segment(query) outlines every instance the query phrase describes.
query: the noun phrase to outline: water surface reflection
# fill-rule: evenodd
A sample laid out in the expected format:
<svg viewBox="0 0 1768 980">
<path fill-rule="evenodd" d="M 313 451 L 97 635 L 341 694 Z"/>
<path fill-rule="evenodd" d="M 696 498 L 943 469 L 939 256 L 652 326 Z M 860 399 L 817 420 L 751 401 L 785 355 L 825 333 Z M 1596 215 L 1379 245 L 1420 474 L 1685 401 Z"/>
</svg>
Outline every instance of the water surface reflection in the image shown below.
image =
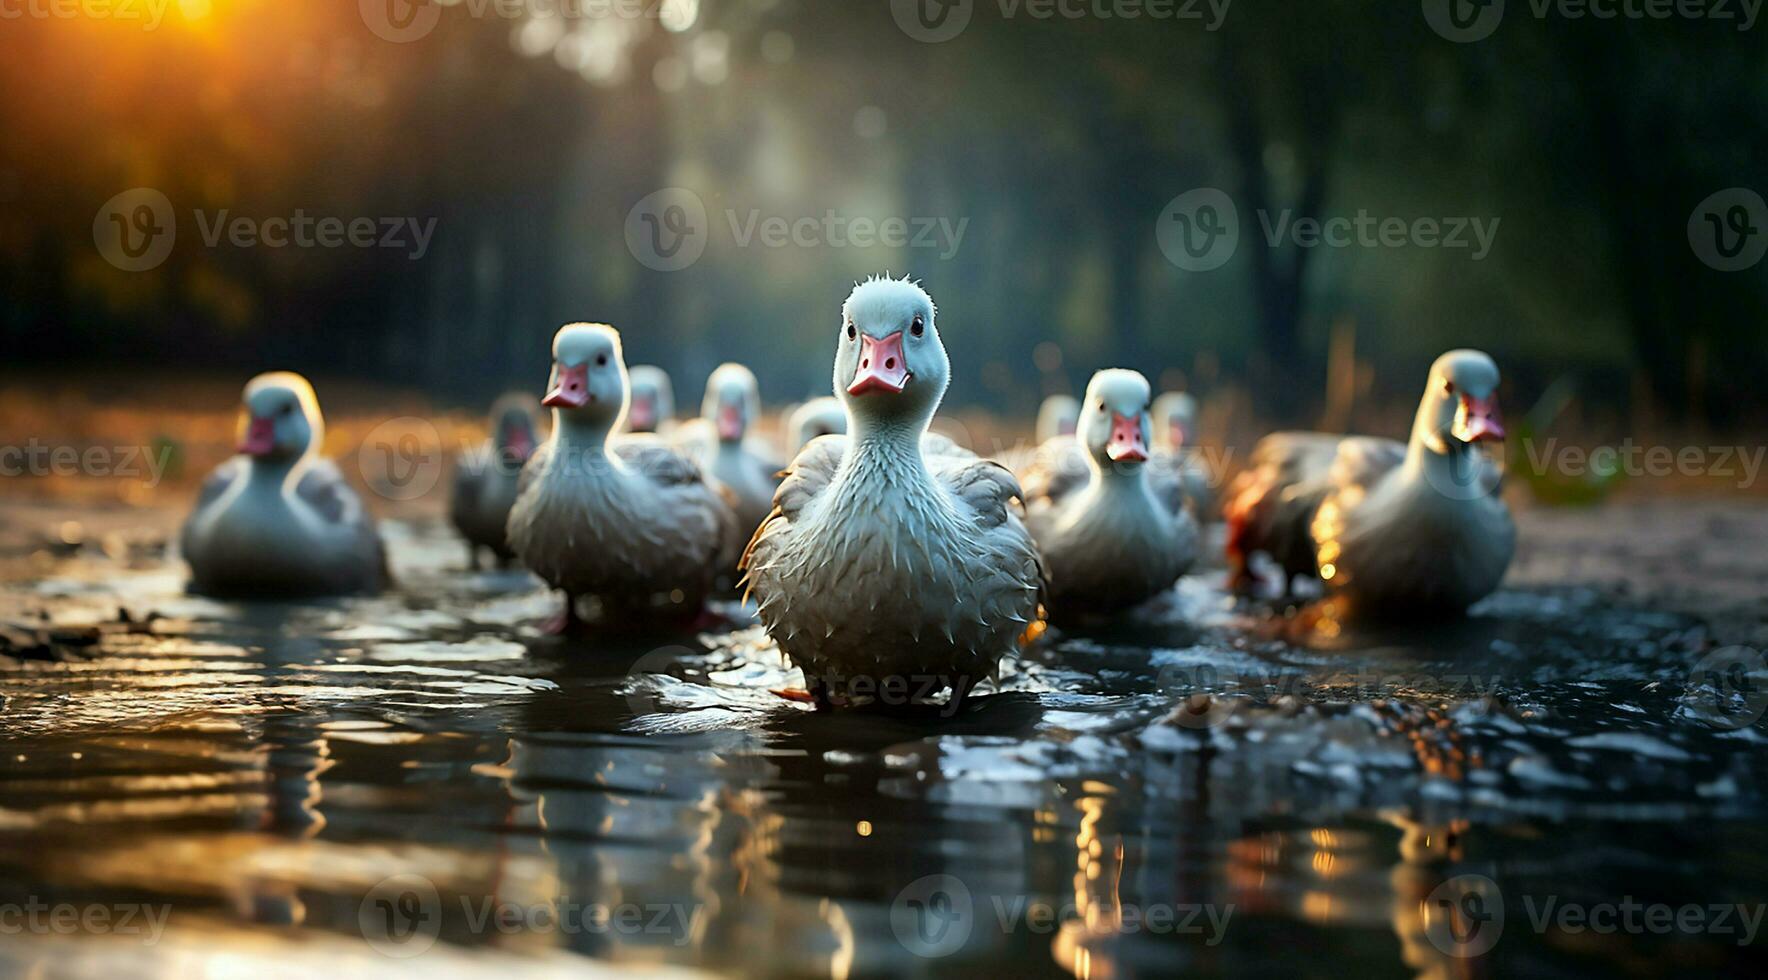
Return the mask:
<svg viewBox="0 0 1768 980">
<path fill-rule="evenodd" d="M 0 589 L 0 616 L 77 624 L 158 613 L 149 628 L 108 630 L 96 644 L 0 671 L 3 902 L 169 906 L 164 933 L 152 946 L 130 935 L 0 934 L 6 972 L 168 974 L 325 970 L 516 976 L 620 966 L 792 976 L 1007 974 L 1106 977 L 1237 971 L 1453 976 L 1490 972 L 1741 970 L 1735 937 L 1714 932 L 1596 936 L 1530 920 L 1541 902 L 1753 903 L 1764 901 L 1762 727 L 1725 730 L 1686 710 L 1689 668 L 1710 646 L 1698 621 L 1608 605 L 1575 590 L 1500 593 L 1452 629 L 1368 632 L 1235 609 L 1208 581 L 1188 582 L 1149 616 L 1088 635 L 1053 635 L 1005 672 L 996 691 L 953 719 L 859 711 L 818 717 L 769 693 L 795 678 L 737 608 L 730 628 L 697 635 L 559 642 L 528 630 L 549 601 L 523 574 L 451 572 L 459 552 L 438 527 L 415 524 L 393 536 L 402 590 L 374 600 L 240 606 L 181 596 L 175 570 L 76 554 L 44 577 Z M 1469 875 L 1492 880 L 1507 919 L 1491 952 L 1473 958 L 1432 909 L 1464 909 Z"/>
</svg>

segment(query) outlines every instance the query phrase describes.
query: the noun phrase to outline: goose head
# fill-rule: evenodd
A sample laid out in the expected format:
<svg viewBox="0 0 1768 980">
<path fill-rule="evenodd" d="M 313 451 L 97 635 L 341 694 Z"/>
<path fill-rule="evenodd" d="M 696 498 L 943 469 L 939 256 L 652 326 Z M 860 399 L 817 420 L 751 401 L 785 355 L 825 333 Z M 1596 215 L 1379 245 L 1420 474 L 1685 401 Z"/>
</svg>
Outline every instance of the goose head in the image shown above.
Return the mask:
<svg viewBox="0 0 1768 980">
<path fill-rule="evenodd" d="M 793 412 L 788 425 L 791 441 L 791 455 L 795 456 L 808 442 L 823 435 L 844 434 L 846 430 L 846 414 L 840 401 L 830 396 L 823 396 L 808 401 Z"/>
<path fill-rule="evenodd" d="M 1134 468 L 1149 459 L 1150 424 L 1150 385 L 1141 373 L 1124 369 L 1107 369 L 1097 372 L 1089 382 L 1077 424 L 1077 434 L 1091 459 L 1104 471 L 1123 466 Z"/>
<path fill-rule="evenodd" d="M 1153 409 L 1154 431 L 1157 444 L 1170 451 L 1177 451 L 1194 444 L 1197 407 L 1195 397 L 1183 392 L 1165 392 L 1155 400 Z"/>
<path fill-rule="evenodd" d="M 1502 440 L 1505 436 L 1497 399 L 1500 376 L 1495 361 L 1483 351 L 1460 349 L 1446 352 L 1433 364 L 1414 427 L 1414 439 L 1420 439 L 1433 451 L 1444 453 L 1465 449 L 1477 443 Z"/>
<path fill-rule="evenodd" d="M 886 278 L 869 280 L 856 286 L 844 304 L 833 373 L 834 388 L 846 407 L 853 429 L 859 432 L 886 427 L 909 427 L 918 432 L 925 427 L 939 405 L 949 381 L 950 365 L 935 324 L 935 307 L 929 295 L 913 282 Z"/>
<path fill-rule="evenodd" d="M 738 363 L 728 362 L 716 368 L 708 378 L 702 406 L 702 417 L 713 425 L 720 441 L 724 443 L 741 443 L 760 411 L 760 399 L 756 378 L 748 368 Z"/>
<path fill-rule="evenodd" d="M 651 365 L 634 365 L 629 370 L 631 401 L 626 421 L 627 430 L 636 433 L 654 433 L 665 422 L 673 418 L 675 411 L 672 384 L 668 375 L 662 368 Z"/>
<path fill-rule="evenodd" d="M 614 426 L 625 412 L 628 389 L 628 382 L 619 332 L 605 324 L 575 323 L 560 327 L 553 341 L 553 363 L 547 392 L 541 404 L 554 410 L 555 428 L 568 424 L 574 427 L 605 430 Z"/>
<path fill-rule="evenodd" d="M 1040 445 L 1055 437 L 1072 435 L 1076 432 L 1080 405 L 1073 396 L 1057 394 L 1046 397 L 1040 406 L 1037 418 L 1035 434 L 1036 441 Z"/>
<path fill-rule="evenodd" d="M 531 456 L 539 441 L 539 417 L 540 406 L 533 396 L 523 392 L 507 392 L 494 402 L 489 414 L 490 429 L 497 461 L 517 468 Z"/>
<path fill-rule="evenodd" d="M 292 372 L 271 372 L 256 376 L 245 387 L 242 397 L 242 411 L 237 451 L 256 460 L 285 463 L 298 460 L 316 451 L 323 438 L 323 421 L 314 391 L 306 378 Z"/>
</svg>

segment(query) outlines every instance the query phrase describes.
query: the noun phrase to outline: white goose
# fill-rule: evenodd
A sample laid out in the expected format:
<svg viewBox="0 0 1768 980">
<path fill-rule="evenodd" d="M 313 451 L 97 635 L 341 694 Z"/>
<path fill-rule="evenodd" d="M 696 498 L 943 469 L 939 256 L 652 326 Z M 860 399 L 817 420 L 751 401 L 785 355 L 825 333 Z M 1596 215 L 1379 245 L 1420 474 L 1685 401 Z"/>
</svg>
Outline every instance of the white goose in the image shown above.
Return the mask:
<svg viewBox="0 0 1768 980">
<path fill-rule="evenodd" d="M 822 396 L 810 400 L 799 406 L 791 413 L 788 425 L 788 457 L 794 457 L 812 440 L 820 436 L 845 434 L 847 421 L 846 410 L 839 400 L 831 396 Z"/>
<path fill-rule="evenodd" d="M 532 396 L 518 391 L 502 395 L 492 406 L 488 420 L 491 436 L 475 453 L 457 459 L 450 508 L 450 520 L 467 541 L 470 568 L 478 569 L 480 548 L 491 550 L 499 565 L 506 567 L 515 555 L 508 542 L 506 527 L 509 512 L 514 502 L 521 470 L 536 448 L 541 427 L 539 402 Z"/>
<path fill-rule="evenodd" d="M 290 372 L 272 372 L 254 377 L 244 389 L 242 426 L 237 455 L 221 466 L 204 482 L 197 503 L 182 531 L 181 550 L 192 570 L 191 591 L 213 595 L 307 596 L 379 592 L 387 582 L 386 559 L 372 519 L 333 463 L 319 455 L 324 425 L 313 389 L 304 377 Z"/>
<path fill-rule="evenodd" d="M 1489 355 L 1475 350 L 1453 350 L 1433 363 L 1408 444 L 1368 437 L 1340 437 L 1310 433 L 1282 433 L 1267 437 L 1255 448 L 1250 468 L 1234 482 L 1227 505 L 1231 583 L 1244 588 L 1253 581 L 1247 565 L 1253 552 L 1267 552 L 1283 567 L 1286 581 L 1295 574 L 1319 574 L 1329 592 L 1347 601 L 1354 610 L 1385 615 L 1414 615 L 1461 611 L 1497 588 L 1515 551 L 1515 525 L 1500 495 L 1501 470 L 1475 447 L 1504 436 L 1496 399 L 1500 373 Z"/>
<path fill-rule="evenodd" d="M 1069 619 L 1130 608 L 1170 588 L 1197 558 L 1198 534 L 1176 472 L 1149 467 L 1149 385 L 1143 374 L 1114 368 L 1093 375 L 1078 417 L 1077 435 L 1038 453 L 1043 460 L 1063 460 L 1079 445 L 1087 464 L 1079 473 L 1071 466 L 1035 465 L 1022 476 L 1027 510 L 1026 522 L 1051 573 L 1047 602 L 1052 617 Z"/>
<path fill-rule="evenodd" d="M 709 375 L 703 400 L 701 423 L 690 436 L 699 462 L 708 475 L 733 493 L 738 520 L 746 535 L 752 533 L 770 511 L 781 465 L 750 438 L 751 429 L 760 414 L 760 396 L 755 376 L 746 366 L 725 362 Z"/>
<path fill-rule="evenodd" d="M 1197 402 L 1189 393 L 1168 391 L 1156 398 L 1152 409 L 1155 457 L 1151 462 L 1154 468 L 1170 470 L 1181 483 L 1194 515 L 1201 521 L 1216 513 L 1215 488 L 1211 472 L 1200 458 L 1197 441 Z"/>
<path fill-rule="evenodd" d="M 772 511 L 749 545 L 743 561 L 762 621 L 783 652 L 803 669 L 810 696 L 820 708 L 870 691 L 887 692 L 899 677 L 908 698 L 937 684 L 951 687 L 954 708 L 980 679 L 993 673 L 1037 611 L 1041 581 L 1038 552 L 1012 506 L 1020 491 L 1010 472 L 939 437 L 922 438 L 949 382 L 949 363 L 935 326 L 935 307 L 925 292 L 907 280 L 873 279 L 857 286 L 845 302 L 834 365 L 834 386 L 848 410 L 848 435 L 814 439 L 791 464 Z"/>
<path fill-rule="evenodd" d="M 1036 422 L 1035 435 L 1037 443 L 1041 445 L 1056 437 L 1074 435 L 1077 429 L 1080 410 L 1080 403 L 1070 395 L 1057 394 L 1046 397 L 1040 406 Z"/>
<path fill-rule="evenodd" d="M 543 404 L 553 409 L 552 433 L 525 466 L 507 527 L 510 544 L 525 566 L 565 594 L 564 610 L 547 628 L 564 633 L 579 626 L 576 598 L 593 594 L 618 615 L 698 612 L 718 570 L 733 563 L 741 541 L 734 516 L 720 491 L 708 482 L 694 463 L 653 437 L 636 436 L 611 442 L 609 437 L 627 411 L 629 386 L 618 332 L 606 325 L 580 323 L 563 326 L 554 337 L 552 374 Z"/>
<path fill-rule="evenodd" d="M 625 423 L 624 431 L 632 433 L 652 433 L 667 436 L 674 426 L 675 405 L 671 378 L 662 368 L 651 365 L 633 365 L 629 371 L 631 390 L 631 403 Z"/>
</svg>

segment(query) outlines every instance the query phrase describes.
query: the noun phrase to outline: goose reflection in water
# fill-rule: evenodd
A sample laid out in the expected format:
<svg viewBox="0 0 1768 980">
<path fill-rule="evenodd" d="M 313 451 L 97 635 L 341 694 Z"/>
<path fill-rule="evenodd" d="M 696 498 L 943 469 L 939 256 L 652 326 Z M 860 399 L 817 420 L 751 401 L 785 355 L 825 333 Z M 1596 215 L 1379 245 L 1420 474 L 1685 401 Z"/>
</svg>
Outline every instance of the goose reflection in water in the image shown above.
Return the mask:
<svg viewBox="0 0 1768 980">
<path fill-rule="evenodd" d="M 653 962 L 706 965 L 709 957 L 729 957 L 728 968 L 742 968 L 745 951 L 770 948 L 775 961 L 798 972 L 843 976 L 852 960 L 852 934 L 838 903 L 796 899 L 781 892 L 778 853 L 782 817 L 771 809 L 760 787 L 779 778 L 759 737 L 745 732 L 688 737 L 558 733 L 512 739 L 506 769 L 512 808 L 504 846 L 544 860 L 552 872 L 547 894 L 520 896 L 493 889 L 492 900 L 519 908 L 524 901 L 558 909 L 561 920 L 558 941 L 573 951 L 616 963 Z"/>
</svg>

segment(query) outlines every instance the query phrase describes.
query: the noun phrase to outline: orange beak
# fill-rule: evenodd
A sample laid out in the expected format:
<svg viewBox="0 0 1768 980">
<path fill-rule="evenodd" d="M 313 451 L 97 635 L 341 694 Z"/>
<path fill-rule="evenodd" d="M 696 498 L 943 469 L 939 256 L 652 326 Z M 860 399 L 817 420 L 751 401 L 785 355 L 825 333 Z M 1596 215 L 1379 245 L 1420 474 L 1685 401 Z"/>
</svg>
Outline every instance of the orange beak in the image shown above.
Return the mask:
<svg viewBox="0 0 1768 980">
<path fill-rule="evenodd" d="M 1148 460 L 1148 450 L 1143 436 L 1140 416 L 1128 416 L 1113 412 L 1111 437 L 1107 447 L 1107 455 L 1113 462 L 1141 462 Z"/>
<path fill-rule="evenodd" d="M 264 456 L 273 451 L 275 442 L 273 419 L 252 417 L 243 433 L 237 448 L 238 453 L 253 456 Z"/>
<path fill-rule="evenodd" d="M 905 388 L 910 376 L 902 350 L 902 332 L 898 331 L 886 337 L 875 340 L 868 335 L 861 335 L 862 344 L 858 369 L 847 390 L 850 395 L 859 395 L 874 391 L 899 393 Z"/>
<path fill-rule="evenodd" d="M 547 407 L 578 408 L 591 400 L 587 383 L 588 365 L 570 367 L 555 365 L 555 382 L 543 398 L 542 404 Z"/>
<path fill-rule="evenodd" d="M 1463 394 L 1450 434 L 1459 441 L 1469 444 L 1487 441 L 1502 441 L 1506 436 L 1495 394 L 1486 398 L 1477 398 Z"/>
</svg>

